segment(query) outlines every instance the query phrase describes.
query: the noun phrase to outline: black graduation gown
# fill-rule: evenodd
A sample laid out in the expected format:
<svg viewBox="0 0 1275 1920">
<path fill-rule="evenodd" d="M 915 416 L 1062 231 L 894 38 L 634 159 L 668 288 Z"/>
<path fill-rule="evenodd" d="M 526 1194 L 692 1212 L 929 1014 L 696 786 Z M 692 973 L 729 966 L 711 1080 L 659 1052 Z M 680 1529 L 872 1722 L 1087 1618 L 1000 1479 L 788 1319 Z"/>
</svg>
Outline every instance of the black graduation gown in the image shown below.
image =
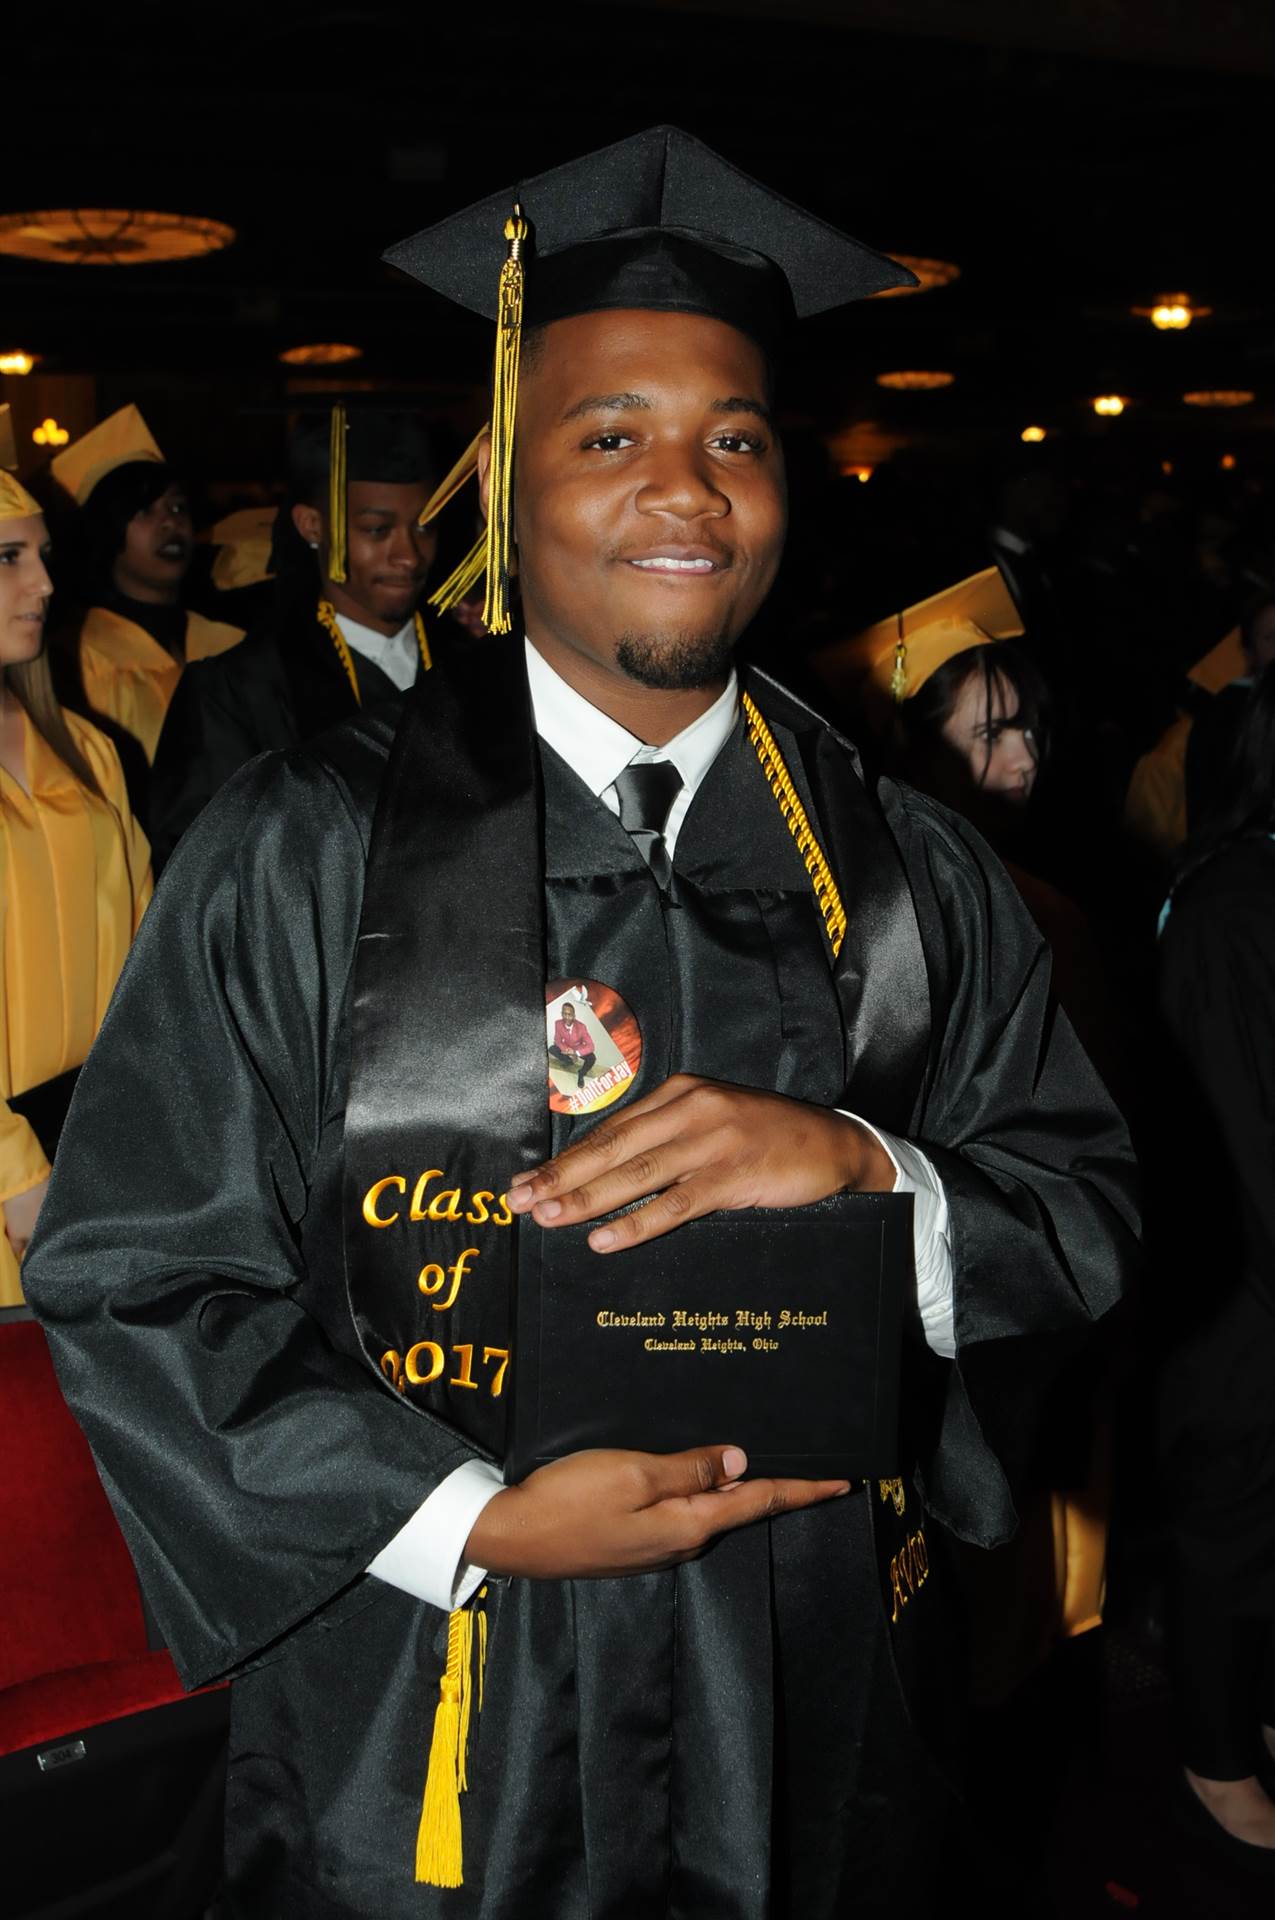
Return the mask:
<svg viewBox="0 0 1275 1920">
<path fill-rule="evenodd" d="M 245 769 L 182 848 L 148 918 L 82 1085 L 26 1279 L 170 1644 L 188 1681 L 236 1672 L 229 1837 L 236 1914 L 620 1920 L 630 1914 L 724 1920 L 866 1911 L 870 1887 L 891 1891 L 882 1850 L 919 1771 L 900 1717 L 897 1680 L 918 1688 L 935 1580 L 903 1595 L 887 1569 L 930 1508 L 967 1537 L 994 1542 L 1013 1528 L 1010 1478 L 1031 1447 L 1031 1411 L 1043 1380 L 1116 1296 L 1131 1249 L 1130 1154 L 1122 1125 L 1050 998 L 1043 944 L 995 861 L 961 823 L 901 788 L 882 793 L 915 908 L 934 1018 L 909 1125 L 945 1178 L 952 1217 L 959 1364 L 940 1363 L 914 1342 L 909 1420 L 922 1466 L 901 1514 L 875 1490 L 724 1539 L 694 1565 L 616 1582 L 492 1582 L 486 1697 L 464 1802 L 466 1884 L 446 1894 L 412 1884 L 412 1853 L 446 1621 L 362 1570 L 435 1485 L 476 1450 L 447 1422 L 403 1402 L 361 1347 L 341 1259 L 340 1209 L 350 978 L 374 800 L 391 742 L 388 719 L 366 715 L 328 743 Z M 888 1106 L 891 910 L 835 821 L 824 825 L 852 922 L 845 956 L 864 1030 L 841 1023 L 801 865 L 739 731 L 692 807 L 677 852 L 695 937 L 659 950 L 660 902 L 625 835 L 568 773 L 544 754 L 549 964 L 632 980 L 654 1074 L 678 1063 L 835 1102 L 862 1087 L 866 1116 L 907 1128 Z M 854 772 L 850 750 L 794 701 L 756 683 L 788 766 Z"/>
<path fill-rule="evenodd" d="M 355 715 L 360 708 L 399 698 L 393 682 L 375 663 L 354 655 L 360 690 L 357 700 L 331 637 L 317 620 L 312 602 L 279 610 L 226 653 L 192 664 L 182 676 L 165 720 L 150 778 L 150 838 L 157 873 L 183 834 L 211 798 L 239 768 L 262 752 L 295 746 Z"/>
<path fill-rule="evenodd" d="M 1183 1572 L 1207 1590 L 1220 1613 L 1275 1619 L 1275 1235 L 1275 841 L 1263 835 L 1242 840 L 1217 855 L 1178 889 L 1161 939 L 1161 1001 L 1171 1042 L 1168 1094 L 1173 1106 L 1166 1132 L 1190 1157 L 1157 1183 L 1165 1197 L 1157 1292 L 1170 1346 L 1162 1384 L 1161 1434 L 1166 1516 Z"/>
</svg>

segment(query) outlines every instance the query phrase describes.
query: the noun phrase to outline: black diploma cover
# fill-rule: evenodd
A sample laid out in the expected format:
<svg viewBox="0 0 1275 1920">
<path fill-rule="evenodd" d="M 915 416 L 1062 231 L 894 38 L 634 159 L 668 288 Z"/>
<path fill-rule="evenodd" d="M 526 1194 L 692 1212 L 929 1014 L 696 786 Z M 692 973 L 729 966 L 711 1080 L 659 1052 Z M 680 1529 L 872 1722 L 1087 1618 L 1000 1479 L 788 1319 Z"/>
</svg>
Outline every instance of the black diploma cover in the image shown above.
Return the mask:
<svg viewBox="0 0 1275 1920">
<path fill-rule="evenodd" d="M 505 1478 L 515 1483 L 544 1462 L 587 1448 L 617 1447 L 662 1453 L 723 1441 L 744 1447 L 752 1472 L 807 1477 L 885 1478 L 897 1473 L 899 1361 L 905 1303 L 913 1291 L 912 1201 L 910 1195 L 840 1195 L 805 1207 L 720 1213 L 683 1224 L 670 1235 L 603 1257 L 586 1245 L 594 1223 L 546 1231 L 524 1219 L 519 1228 L 511 1443 Z"/>
</svg>

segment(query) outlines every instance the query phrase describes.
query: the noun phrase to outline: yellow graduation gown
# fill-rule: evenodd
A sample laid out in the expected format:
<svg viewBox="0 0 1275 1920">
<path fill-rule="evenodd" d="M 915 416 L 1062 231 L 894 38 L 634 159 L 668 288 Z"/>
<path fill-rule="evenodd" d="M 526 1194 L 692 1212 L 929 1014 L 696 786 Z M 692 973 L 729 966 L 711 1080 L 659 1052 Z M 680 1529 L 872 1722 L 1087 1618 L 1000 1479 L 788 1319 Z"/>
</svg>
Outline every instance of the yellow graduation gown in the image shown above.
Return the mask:
<svg viewBox="0 0 1275 1920">
<path fill-rule="evenodd" d="M 84 1063 L 152 889 L 149 846 L 129 810 L 121 767 L 114 747 L 97 729 L 71 712 L 66 721 L 94 772 L 105 800 L 87 792 L 24 715 L 26 791 L 0 767 L 0 1202 L 26 1191 L 48 1176 L 49 1164 L 30 1125 L 8 1105 L 8 1099 Z M 18 1266 L 6 1236 L 0 1231 L 0 1306 L 21 1302 Z"/>
<path fill-rule="evenodd" d="M 153 760 L 162 725 L 185 663 L 174 658 L 143 627 L 104 607 L 91 607 L 85 615 L 80 641 L 83 684 L 90 706 L 120 724 L 140 742 L 149 762 Z M 215 655 L 235 645 L 244 636 L 242 630 L 189 611 L 186 628 L 186 664 Z"/>
<path fill-rule="evenodd" d="M 1185 770 L 1187 746 L 1192 724 L 1191 715 L 1179 714 L 1152 748 L 1142 755 L 1133 769 L 1124 806 L 1124 830 L 1167 864 L 1187 835 Z"/>
</svg>

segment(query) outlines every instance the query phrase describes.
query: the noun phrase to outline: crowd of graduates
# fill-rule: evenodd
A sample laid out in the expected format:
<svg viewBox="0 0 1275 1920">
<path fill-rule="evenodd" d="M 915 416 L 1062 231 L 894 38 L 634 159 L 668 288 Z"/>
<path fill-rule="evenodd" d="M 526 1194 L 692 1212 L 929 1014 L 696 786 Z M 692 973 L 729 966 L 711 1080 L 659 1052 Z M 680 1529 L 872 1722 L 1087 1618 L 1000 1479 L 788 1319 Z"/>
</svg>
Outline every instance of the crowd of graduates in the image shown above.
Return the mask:
<svg viewBox="0 0 1275 1920">
<path fill-rule="evenodd" d="M 1089 1635 L 1113 1606 L 1165 1636 L 1194 1796 L 1224 1840 L 1275 1850 L 1275 1810 L 1261 1779 L 1274 1758 L 1275 1428 L 1269 1408 L 1275 1264 L 1275 497 L 1241 476 L 1197 482 L 1092 472 L 1087 458 L 1043 455 L 938 511 L 916 456 L 858 482 L 806 475 L 801 538 L 745 656 L 773 669 L 855 738 L 871 777 L 904 778 L 966 816 L 992 842 L 1051 946 L 1057 995 L 1133 1127 L 1145 1171 L 1149 1254 L 1141 1290 L 1099 1355 L 1066 1384 L 1017 1543 L 967 1559 L 971 1700 L 986 1715 L 1006 1712 L 1060 1643 Z M 411 687 L 442 621 L 472 632 L 481 612 L 475 597 L 438 612 L 428 598 L 475 530 L 477 503 L 444 473 L 452 448 L 408 412 L 372 407 L 340 417 L 346 485 L 333 488 L 333 422 L 325 408 L 295 421 L 286 476 L 250 476 L 258 502 L 198 529 L 191 508 L 202 477 L 173 470 L 134 407 L 103 420 L 25 489 L 0 473 L 0 838 L 4 869 L 0 963 L 0 1305 L 13 1306 L 66 1106 L 159 871 L 180 887 L 180 837 L 219 787 L 258 752 L 292 746 Z"/>
</svg>

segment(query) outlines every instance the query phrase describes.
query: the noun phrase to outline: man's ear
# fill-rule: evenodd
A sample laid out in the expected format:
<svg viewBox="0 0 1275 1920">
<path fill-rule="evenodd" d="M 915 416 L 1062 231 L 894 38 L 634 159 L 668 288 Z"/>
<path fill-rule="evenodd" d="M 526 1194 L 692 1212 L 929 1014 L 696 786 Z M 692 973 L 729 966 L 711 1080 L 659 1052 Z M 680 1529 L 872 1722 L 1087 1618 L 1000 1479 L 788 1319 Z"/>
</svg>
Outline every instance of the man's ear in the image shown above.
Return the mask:
<svg viewBox="0 0 1275 1920">
<path fill-rule="evenodd" d="M 477 451 L 477 476 L 480 507 L 485 520 L 488 516 L 489 505 L 491 454 L 492 450 L 490 433 L 487 433 L 480 442 Z"/>
<path fill-rule="evenodd" d="M 298 503 L 294 505 L 291 510 L 293 525 L 300 536 L 309 546 L 318 549 L 324 537 L 324 526 L 322 516 L 317 508 L 311 505 Z"/>
</svg>

